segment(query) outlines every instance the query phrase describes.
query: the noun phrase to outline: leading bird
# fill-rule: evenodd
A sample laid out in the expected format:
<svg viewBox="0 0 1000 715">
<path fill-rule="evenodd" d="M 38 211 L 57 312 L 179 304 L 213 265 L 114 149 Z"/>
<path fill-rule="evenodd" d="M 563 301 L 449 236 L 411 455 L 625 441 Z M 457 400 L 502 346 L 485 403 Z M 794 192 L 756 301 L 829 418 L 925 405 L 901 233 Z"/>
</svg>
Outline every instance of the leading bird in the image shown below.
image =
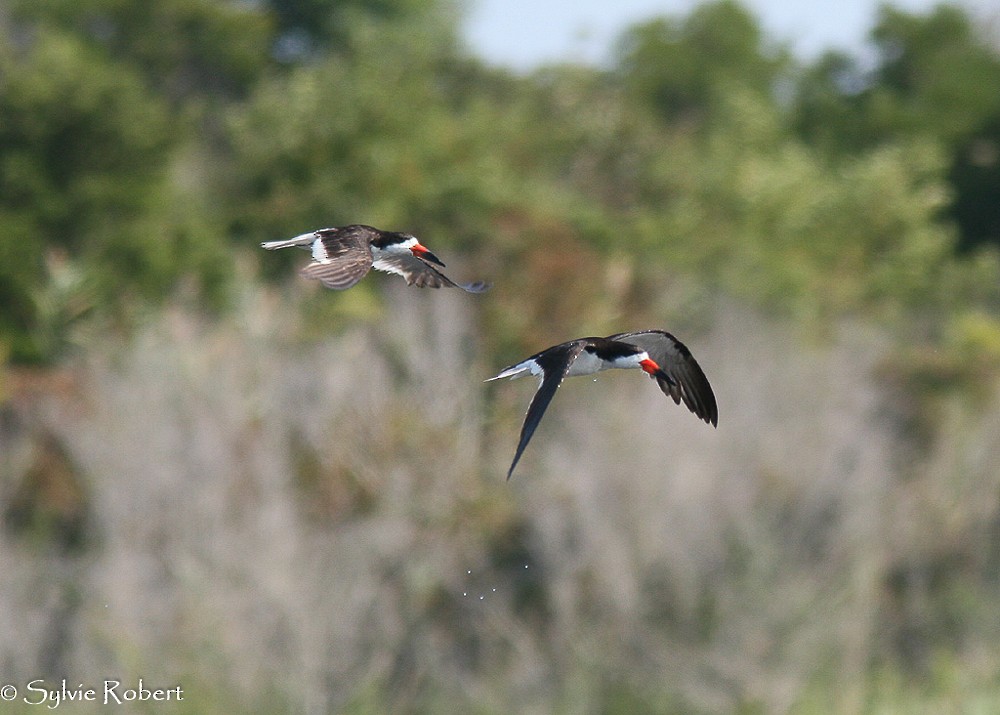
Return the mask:
<svg viewBox="0 0 1000 715">
<path fill-rule="evenodd" d="M 699 418 L 714 426 L 718 424 L 717 404 L 711 385 L 687 347 L 666 331 L 649 330 L 601 337 L 580 338 L 551 347 L 503 370 L 489 381 L 505 378 L 517 378 L 529 373 L 540 378 L 540 385 L 527 410 L 515 455 L 507 474 L 509 480 L 522 454 L 559 386 L 565 377 L 593 374 L 608 369 L 639 368 L 656 380 L 661 390 L 678 404 L 682 402 Z"/>
<path fill-rule="evenodd" d="M 472 293 L 482 293 L 490 287 L 487 283 L 457 284 L 434 267 L 444 267 L 443 263 L 411 234 L 385 231 L 370 226 L 357 224 L 342 227 L 324 228 L 289 239 L 261 243 L 262 248 L 269 250 L 296 247 L 311 251 L 313 260 L 299 271 L 304 277 L 321 280 L 325 286 L 337 290 L 343 290 L 354 286 L 372 269 L 403 275 L 409 285 L 434 288 L 457 287 Z"/>
</svg>

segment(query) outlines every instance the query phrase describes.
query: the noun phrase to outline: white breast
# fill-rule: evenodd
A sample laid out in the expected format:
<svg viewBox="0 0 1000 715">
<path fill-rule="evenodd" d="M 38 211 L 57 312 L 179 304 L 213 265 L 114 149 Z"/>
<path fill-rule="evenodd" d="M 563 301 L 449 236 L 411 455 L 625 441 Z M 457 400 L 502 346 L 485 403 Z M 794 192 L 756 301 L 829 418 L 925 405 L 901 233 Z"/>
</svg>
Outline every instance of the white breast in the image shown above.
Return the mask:
<svg viewBox="0 0 1000 715">
<path fill-rule="evenodd" d="M 576 376 L 593 374 L 613 366 L 599 358 L 593 353 L 583 350 L 571 365 L 566 376 Z"/>
</svg>

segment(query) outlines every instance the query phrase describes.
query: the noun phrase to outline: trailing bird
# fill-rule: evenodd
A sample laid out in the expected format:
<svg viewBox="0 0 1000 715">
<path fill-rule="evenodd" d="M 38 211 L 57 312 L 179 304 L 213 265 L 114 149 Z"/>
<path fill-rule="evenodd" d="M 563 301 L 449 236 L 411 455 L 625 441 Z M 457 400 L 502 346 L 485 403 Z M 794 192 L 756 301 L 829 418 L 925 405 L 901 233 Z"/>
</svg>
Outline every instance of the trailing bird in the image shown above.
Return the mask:
<svg viewBox="0 0 1000 715">
<path fill-rule="evenodd" d="M 509 480 L 523 452 L 562 381 L 567 377 L 592 374 L 609 369 L 640 368 L 657 382 L 661 390 L 678 404 L 683 402 L 688 409 L 705 422 L 717 427 L 718 421 L 717 403 L 709 382 L 688 348 L 669 333 L 660 329 L 610 335 L 606 338 L 587 337 L 569 341 L 546 349 L 516 364 L 506 368 L 486 382 L 503 378 L 517 378 L 529 373 L 540 378 L 539 387 L 529 406 L 524 420 L 516 453 L 507 474 Z"/>
<path fill-rule="evenodd" d="M 385 231 L 370 226 L 354 224 L 349 226 L 325 228 L 303 234 L 287 240 L 263 242 L 261 247 L 268 250 L 296 247 L 312 251 L 312 261 L 299 271 L 305 277 L 318 280 L 331 289 L 343 290 L 354 286 L 372 269 L 404 276 L 408 285 L 433 288 L 458 287 L 470 293 L 480 293 L 489 289 L 489 284 L 482 282 L 459 284 L 451 280 L 434 266 L 445 267 L 443 263 L 411 234 Z"/>
</svg>

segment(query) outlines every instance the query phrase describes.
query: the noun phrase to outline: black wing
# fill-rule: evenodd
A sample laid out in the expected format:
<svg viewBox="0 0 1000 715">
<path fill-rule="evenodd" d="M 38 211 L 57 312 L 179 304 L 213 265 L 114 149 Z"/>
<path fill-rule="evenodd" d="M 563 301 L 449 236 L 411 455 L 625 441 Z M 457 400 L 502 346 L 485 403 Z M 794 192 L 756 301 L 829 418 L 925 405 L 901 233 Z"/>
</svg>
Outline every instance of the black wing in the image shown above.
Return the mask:
<svg viewBox="0 0 1000 715">
<path fill-rule="evenodd" d="M 325 286 L 337 290 L 342 290 L 352 287 L 362 279 L 372 268 L 372 254 L 369 242 L 356 232 L 340 232 L 340 229 L 328 229 L 329 233 L 317 232 L 322 234 L 323 247 L 326 253 L 326 261 L 315 260 L 300 271 L 303 276 L 321 281 Z"/>
<path fill-rule="evenodd" d="M 679 404 L 683 402 L 691 412 L 707 423 L 718 426 L 718 410 L 715 395 L 707 378 L 687 347 L 668 332 L 657 330 L 651 330 L 613 335 L 607 338 L 635 345 L 646 351 L 649 355 L 674 382 L 673 384 L 659 377 L 656 378 L 661 390 Z"/>
<path fill-rule="evenodd" d="M 404 277 L 408 285 L 433 288 L 450 287 L 457 287 L 471 293 L 481 293 L 491 288 L 489 284 L 482 282 L 459 284 L 450 279 L 428 262 L 414 255 L 383 254 L 376 262 L 374 267 L 379 270 L 395 273 Z"/>
<path fill-rule="evenodd" d="M 548 406 L 570 367 L 587 343 L 583 340 L 576 340 L 550 348 L 529 359 L 534 359 L 543 370 L 543 378 L 528 408 L 522 427 L 518 446 L 507 476 L 509 480 L 522 454 L 543 416 Z"/>
</svg>

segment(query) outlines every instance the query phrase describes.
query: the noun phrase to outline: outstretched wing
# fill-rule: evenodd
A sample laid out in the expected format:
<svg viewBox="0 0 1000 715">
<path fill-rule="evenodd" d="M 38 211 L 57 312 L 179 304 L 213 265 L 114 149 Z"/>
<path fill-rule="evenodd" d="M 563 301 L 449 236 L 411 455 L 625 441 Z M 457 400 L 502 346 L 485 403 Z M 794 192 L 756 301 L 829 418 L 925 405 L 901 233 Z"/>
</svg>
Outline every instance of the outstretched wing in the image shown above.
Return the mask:
<svg viewBox="0 0 1000 715">
<path fill-rule="evenodd" d="M 343 290 L 352 287 L 362 279 L 372 268 L 372 254 L 369 242 L 354 232 L 342 232 L 338 229 L 330 229 L 328 234 L 322 232 L 322 245 L 313 249 L 314 261 L 300 270 L 300 274 L 306 277 L 319 280 L 330 289 Z"/>
<path fill-rule="evenodd" d="M 714 426 L 718 425 L 718 410 L 715 395 L 707 378 L 687 347 L 668 332 L 657 330 L 651 330 L 613 335 L 607 338 L 635 345 L 646 351 L 651 359 L 673 380 L 673 384 L 659 377 L 656 378 L 661 390 L 679 404 L 683 401 L 686 407 L 699 418 Z"/>
<path fill-rule="evenodd" d="M 509 480 L 522 454 L 543 416 L 548 406 L 570 367 L 582 351 L 586 343 L 584 340 L 576 340 L 547 349 L 531 358 L 542 369 L 542 379 L 538 389 L 529 405 L 522 427 L 518 446 L 507 476 Z"/>
<path fill-rule="evenodd" d="M 433 288 L 450 287 L 457 287 L 471 293 L 481 293 L 491 288 L 489 284 L 482 282 L 459 284 L 451 280 L 429 263 L 414 255 L 382 253 L 374 263 L 374 269 L 394 273 L 404 277 L 408 285 Z"/>
</svg>

